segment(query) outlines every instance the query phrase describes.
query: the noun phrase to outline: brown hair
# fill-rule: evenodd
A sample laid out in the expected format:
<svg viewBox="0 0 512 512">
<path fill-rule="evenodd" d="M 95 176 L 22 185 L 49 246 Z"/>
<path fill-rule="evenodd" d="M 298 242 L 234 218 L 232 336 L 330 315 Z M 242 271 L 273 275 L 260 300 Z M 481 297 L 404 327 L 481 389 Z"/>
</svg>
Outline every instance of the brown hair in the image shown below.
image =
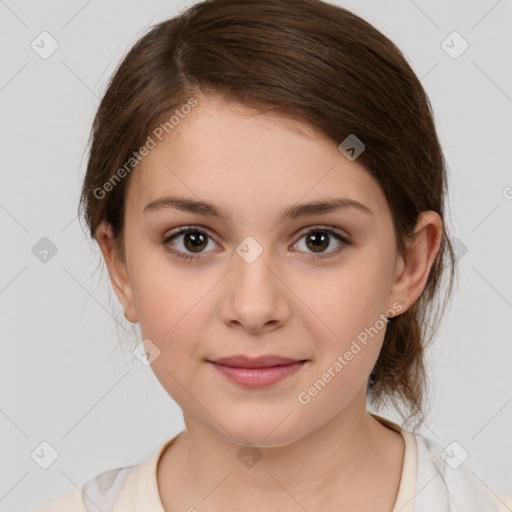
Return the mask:
<svg viewBox="0 0 512 512">
<path fill-rule="evenodd" d="M 426 393 L 425 349 L 438 329 L 440 317 L 452 292 L 455 257 L 445 224 L 446 166 L 434 124 L 430 103 L 420 82 L 398 48 L 372 25 L 346 9 L 317 0 L 206 0 L 191 7 L 179 16 L 155 25 L 129 51 L 111 78 L 94 120 L 89 158 L 80 200 L 79 216 L 82 208 L 92 239 L 101 221 L 107 221 L 112 228 L 120 256 L 124 257 L 123 239 L 124 193 L 129 177 L 128 161 L 135 168 L 139 149 L 148 141 L 149 134 L 192 97 L 211 94 L 266 112 L 270 111 L 304 121 L 337 144 L 353 133 L 366 145 L 358 160 L 380 184 L 390 207 L 399 251 L 404 252 L 406 239 L 412 235 L 420 212 L 432 209 L 444 219 L 441 247 L 434 261 L 423 293 L 407 311 L 394 318 L 387 327 L 383 346 L 368 385 L 368 400 L 378 409 L 389 403 L 398 410 L 407 425 L 414 416 L 423 422 Z M 450 280 L 443 303 L 437 299 L 447 262 L 450 266 Z M 409 414 L 401 412 L 404 404 Z"/>
</svg>

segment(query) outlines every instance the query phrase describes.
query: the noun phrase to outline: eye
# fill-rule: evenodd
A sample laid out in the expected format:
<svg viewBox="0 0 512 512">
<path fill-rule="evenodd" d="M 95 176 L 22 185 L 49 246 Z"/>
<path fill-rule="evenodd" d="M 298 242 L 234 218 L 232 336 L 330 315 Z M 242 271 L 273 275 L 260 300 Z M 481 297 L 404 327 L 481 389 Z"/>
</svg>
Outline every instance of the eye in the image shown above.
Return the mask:
<svg viewBox="0 0 512 512">
<path fill-rule="evenodd" d="M 208 244 L 208 238 L 212 238 L 204 231 L 190 226 L 184 226 L 165 238 L 162 243 L 174 256 L 187 260 L 191 260 L 198 259 L 203 250 Z M 178 245 L 178 251 L 169 247 L 171 241 L 182 238 L 182 240 L 175 245 Z M 186 251 L 190 251 L 193 253 L 197 253 L 199 255 L 191 254 L 187 254 Z M 219 246 L 215 243 L 213 243 L 214 248 Z"/>
<path fill-rule="evenodd" d="M 208 239 L 212 240 L 212 245 L 214 249 L 219 247 L 205 231 L 192 226 L 183 226 L 163 239 L 162 244 L 168 252 L 172 253 L 175 257 L 186 260 L 196 260 L 201 258 L 201 254 L 205 252 L 212 252 L 203 250 L 208 246 Z M 313 252 L 313 258 L 321 258 L 333 256 L 343 250 L 345 246 L 351 245 L 350 241 L 334 229 L 328 226 L 318 226 L 302 234 L 301 239 L 306 238 L 306 248 Z M 326 252 L 326 249 L 330 247 L 334 238 L 338 242 L 338 246 L 333 250 Z M 293 245 L 294 248 L 298 246 L 299 242 Z M 180 239 L 178 243 L 173 242 Z"/>
<path fill-rule="evenodd" d="M 349 240 L 333 228 L 326 226 L 318 226 L 309 230 L 301 236 L 301 241 L 304 237 L 306 249 L 310 249 L 314 253 L 313 257 L 318 258 L 329 257 L 338 253 L 343 250 L 345 245 L 350 245 Z M 330 251 L 326 251 L 332 244 L 333 238 L 338 242 L 338 246 L 334 249 Z M 294 246 L 295 247 L 301 244 L 298 241 Z"/>
</svg>

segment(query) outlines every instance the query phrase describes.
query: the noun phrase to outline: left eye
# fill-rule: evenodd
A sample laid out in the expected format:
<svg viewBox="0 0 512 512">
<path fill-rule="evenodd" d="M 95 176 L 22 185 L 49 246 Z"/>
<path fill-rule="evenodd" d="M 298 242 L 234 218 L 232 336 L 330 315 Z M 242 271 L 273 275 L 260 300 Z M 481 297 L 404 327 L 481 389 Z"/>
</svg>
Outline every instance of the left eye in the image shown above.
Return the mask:
<svg viewBox="0 0 512 512">
<path fill-rule="evenodd" d="M 208 245 L 208 239 L 211 239 L 214 247 L 219 247 L 205 231 L 191 227 L 182 227 L 177 232 L 173 233 L 165 238 L 162 243 L 174 256 L 187 260 L 192 260 L 201 258 L 201 253 L 211 251 L 203 251 Z M 309 230 L 301 235 L 300 240 L 293 245 L 294 248 L 298 246 L 303 238 L 306 240 L 306 247 L 314 253 L 313 258 L 328 257 L 341 251 L 347 245 L 351 243 L 343 236 L 335 230 L 329 227 L 320 226 Z M 326 253 L 326 249 L 330 247 L 333 238 L 340 243 L 337 248 Z M 183 248 L 174 249 L 175 244 L 170 241 L 182 239 L 180 243 Z"/>
<path fill-rule="evenodd" d="M 319 255 L 314 257 L 327 257 L 337 253 L 343 249 L 345 245 L 350 245 L 349 241 L 343 236 L 335 230 L 329 227 L 317 227 L 308 231 L 301 236 L 301 241 L 304 237 L 305 241 L 306 247 Z M 327 252 L 326 250 L 331 244 L 333 238 L 339 243 L 338 247 L 333 250 Z M 294 246 L 300 245 L 298 241 Z"/>
</svg>

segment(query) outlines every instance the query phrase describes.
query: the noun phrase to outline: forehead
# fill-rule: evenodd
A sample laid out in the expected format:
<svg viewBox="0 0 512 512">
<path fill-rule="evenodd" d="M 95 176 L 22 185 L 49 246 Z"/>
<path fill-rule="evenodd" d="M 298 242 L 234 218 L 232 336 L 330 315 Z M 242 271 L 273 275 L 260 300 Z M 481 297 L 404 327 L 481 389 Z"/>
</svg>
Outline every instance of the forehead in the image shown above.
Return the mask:
<svg viewBox="0 0 512 512">
<path fill-rule="evenodd" d="M 322 135 L 304 122 L 272 113 L 261 113 L 251 108 L 217 99 L 201 98 L 198 103 L 143 159 L 134 170 L 128 187 L 126 199 L 129 207 L 134 207 L 141 212 L 146 204 L 166 194 L 206 200 L 221 204 L 235 211 L 241 206 L 248 208 L 264 203 L 268 208 L 279 209 L 285 204 L 314 200 L 319 198 L 344 196 L 372 205 L 372 210 L 388 207 L 379 185 L 363 166 L 354 161 L 350 161 L 340 152 L 336 143 Z"/>
</svg>

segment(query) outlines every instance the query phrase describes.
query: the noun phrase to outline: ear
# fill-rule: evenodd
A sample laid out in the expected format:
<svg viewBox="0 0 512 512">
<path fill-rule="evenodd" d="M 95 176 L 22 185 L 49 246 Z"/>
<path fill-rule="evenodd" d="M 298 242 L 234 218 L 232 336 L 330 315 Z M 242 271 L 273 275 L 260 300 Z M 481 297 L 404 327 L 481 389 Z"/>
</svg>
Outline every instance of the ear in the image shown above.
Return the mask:
<svg viewBox="0 0 512 512">
<path fill-rule="evenodd" d="M 408 310 L 420 296 L 424 289 L 434 260 L 439 250 L 442 238 L 443 224 L 441 217 L 435 211 L 422 211 L 416 224 L 414 237 L 406 242 L 407 250 L 405 255 L 399 255 L 396 266 L 395 277 L 391 292 L 391 296 L 397 297 L 404 308 L 398 315 Z"/>
<path fill-rule="evenodd" d="M 122 305 L 126 319 L 133 323 L 138 323 L 138 317 L 134 303 L 132 286 L 131 285 L 124 256 L 120 255 L 116 249 L 112 229 L 108 223 L 104 222 L 96 229 L 96 237 L 106 263 L 112 284 L 117 297 Z"/>
</svg>

